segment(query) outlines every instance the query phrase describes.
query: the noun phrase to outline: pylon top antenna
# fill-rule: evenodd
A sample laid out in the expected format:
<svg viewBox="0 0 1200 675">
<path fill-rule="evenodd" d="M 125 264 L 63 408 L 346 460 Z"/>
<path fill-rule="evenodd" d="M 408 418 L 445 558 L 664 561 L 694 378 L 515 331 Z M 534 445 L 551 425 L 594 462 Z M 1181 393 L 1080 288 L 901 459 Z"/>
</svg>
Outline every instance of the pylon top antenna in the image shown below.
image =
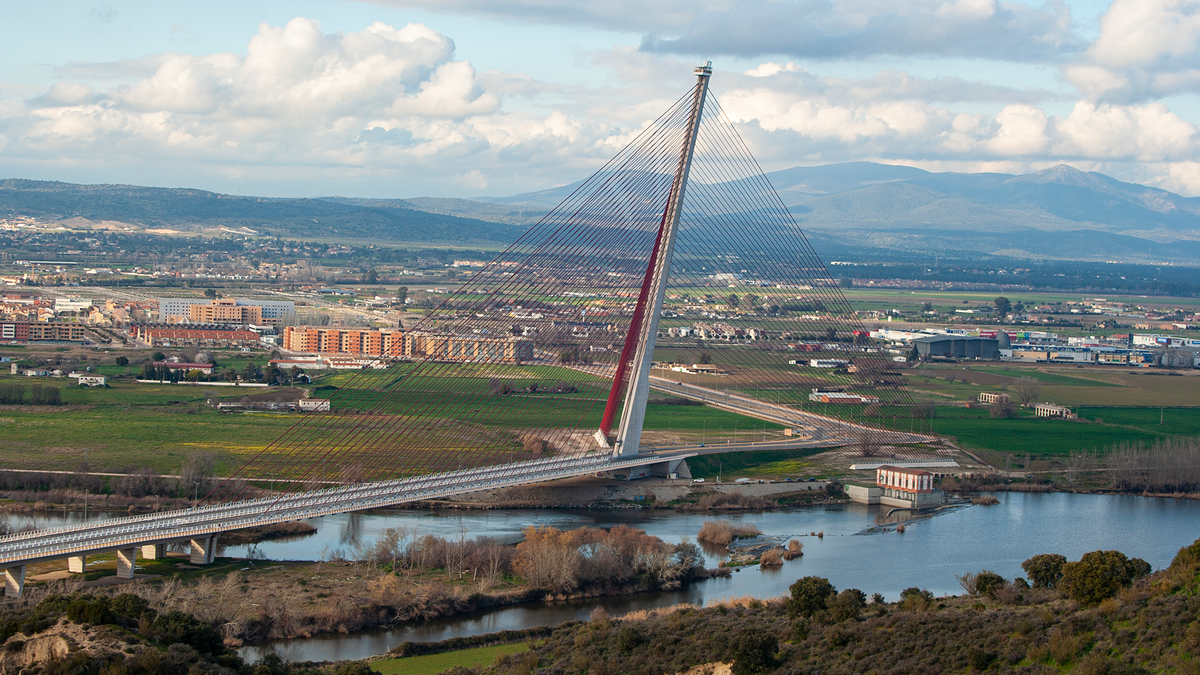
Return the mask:
<svg viewBox="0 0 1200 675">
<path fill-rule="evenodd" d="M 707 61 L 706 65 L 697 66 L 694 70 L 694 74 L 700 77 L 710 77 L 712 73 L 712 61 Z"/>
</svg>

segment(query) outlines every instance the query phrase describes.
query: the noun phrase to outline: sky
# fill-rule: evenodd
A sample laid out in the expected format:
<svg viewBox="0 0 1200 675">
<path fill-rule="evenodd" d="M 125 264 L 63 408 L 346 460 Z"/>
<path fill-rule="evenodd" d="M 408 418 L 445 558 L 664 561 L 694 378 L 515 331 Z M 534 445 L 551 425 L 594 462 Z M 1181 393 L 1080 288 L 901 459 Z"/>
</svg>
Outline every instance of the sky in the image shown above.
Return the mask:
<svg viewBox="0 0 1200 675">
<path fill-rule="evenodd" d="M 447 197 L 502 196 L 570 183 L 588 176 L 692 86 L 694 65 L 713 61 L 712 91 L 765 170 L 853 161 L 873 161 L 942 171 L 1026 173 L 1064 164 L 1191 196 L 1200 195 L 1200 0 L 605 0 L 267 0 L 263 1 L 63 0 L 53 3 L 8 3 L 4 10 L 5 48 L 0 54 L 0 177 L 184 187 L 260 196 Z"/>
</svg>

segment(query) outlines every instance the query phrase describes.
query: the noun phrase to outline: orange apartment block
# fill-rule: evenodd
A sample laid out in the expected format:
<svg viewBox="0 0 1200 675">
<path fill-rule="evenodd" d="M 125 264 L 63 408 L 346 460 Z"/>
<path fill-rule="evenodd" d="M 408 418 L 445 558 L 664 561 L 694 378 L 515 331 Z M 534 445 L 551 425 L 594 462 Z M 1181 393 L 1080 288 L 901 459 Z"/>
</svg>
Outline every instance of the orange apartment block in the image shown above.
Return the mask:
<svg viewBox="0 0 1200 675">
<path fill-rule="evenodd" d="M 415 333 L 405 334 L 398 329 L 357 329 L 301 327 L 289 326 L 284 328 L 282 348 L 294 352 L 329 354 L 354 354 L 449 361 L 476 361 L 518 363 L 533 360 L 533 342 L 524 338 L 493 338 Z"/>
<path fill-rule="evenodd" d="M 290 351 L 297 352 L 331 354 L 358 354 L 374 356 L 404 356 L 404 333 L 397 329 L 365 329 L 321 328 L 288 326 L 284 328 L 283 348 Z"/>
<path fill-rule="evenodd" d="M 188 320 L 193 323 L 210 324 L 235 324 L 240 325 L 263 324 L 262 307 L 254 305 L 238 305 L 235 299 L 217 299 L 208 304 L 193 304 L 188 307 Z"/>
</svg>

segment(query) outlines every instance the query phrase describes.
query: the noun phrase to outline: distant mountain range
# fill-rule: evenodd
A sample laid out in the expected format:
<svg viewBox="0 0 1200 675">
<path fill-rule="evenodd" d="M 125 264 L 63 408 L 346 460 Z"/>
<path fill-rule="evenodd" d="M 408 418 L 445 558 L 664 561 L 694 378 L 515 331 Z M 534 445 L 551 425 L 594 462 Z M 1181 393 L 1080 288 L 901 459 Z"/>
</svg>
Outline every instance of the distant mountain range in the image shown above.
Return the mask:
<svg viewBox="0 0 1200 675">
<path fill-rule="evenodd" d="M 811 167 L 797 167 L 767 174 L 771 183 L 824 258 L 856 255 L 868 257 L 944 255 L 951 257 L 999 256 L 1004 258 L 1192 262 L 1200 259 L 1200 200 L 1063 166 L 1025 175 L 986 173 L 933 173 L 910 167 L 858 162 Z M 195 190 L 109 185 L 89 186 L 21 180 L 0 180 L 0 214 L 26 215 L 55 220 L 115 221 L 145 228 L 166 228 L 185 231 L 242 227 L 282 236 L 424 243 L 509 243 L 580 185 L 577 183 L 514 196 L 471 199 L 352 199 L 348 198 L 278 199 L 233 196 Z M 713 189 L 741 189 L 743 185 L 725 184 Z"/>
<path fill-rule="evenodd" d="M 805 232 L 830 250 L 978 254 L 1028 259 L 1049 258 L 1084 260 L 1117 259 L 1127 261 L 1195 261 L 1200 254 L 1200 200 L 1149 187 L 1122 182 L 1099 173 L 1085 172 L 1063 165 L 1027 175 L 988 173 L 933 173 L 910 167 L 859 162 L 811 167 L 797 167 L 766 174 Z M 551 208 L 576 188 L 579 183 L 505 198 L 480 198 L 485 202 L 508 207 Z"/>
<path fill-rule="evenodd" d="M 92 225 L 110 228 L 123 226 L 159 231 L 197 232 L 211 230 L 248 228 L 259 234 L 316 239 L 457 244 L 506 244 L 518 238 L 525 228 L 501 221 L 497 216 L 484 220 L 420 208 L 403 200 L 307 199 L 281 199 L 235 196 L 192 189 L 173 189 L 118 185 L 89 185 L 23 180 L 0 180 L 0 215 L 21 215 L 79 225 Z"/>
</svg>

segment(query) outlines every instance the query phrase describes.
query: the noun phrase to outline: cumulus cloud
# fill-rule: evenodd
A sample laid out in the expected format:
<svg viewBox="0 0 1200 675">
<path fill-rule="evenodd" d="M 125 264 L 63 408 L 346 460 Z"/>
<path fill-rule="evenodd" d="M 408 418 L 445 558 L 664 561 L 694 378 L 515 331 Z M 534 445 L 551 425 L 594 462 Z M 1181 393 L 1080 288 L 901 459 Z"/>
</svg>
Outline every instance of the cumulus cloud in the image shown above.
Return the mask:
<svg viewBox="0 0 1200 675">
<path fill-rule="evenodd" d="M 874 55 L 969 57 L 1025 62 L 1057 61 L 1083 47 L 1075 36 L 1068 10 L 1059 2 L 1038 9 L 1021 3 L 998 0 L 815 0 L 773 1 L 743 0 L 727 11 L 703 13 L 675 37 L 650 34 L 642 42 L 643 50 L 687 54 L 728 54 L 751 57 L 777 54 L 817 59 L 852 58 Z"/>
<path fill-rule="evenodd" d="M 453 60 L 454 43 L 442 34 L 415 23 L 398 29 L 378 22 L 359 32 L 326 34 L 316 21 L 298 17 L 284 26 L 262 25 L 243 54 L 221 53 L 200 56 L 178 53 L 161 54 L 129 64 L 74 65 L 72 73 L 103 78 L 115 74 L 143 73 L 143 78 L 98 91 L 85 82 L 60 81 L 43 94 L 28 101 L 24 114 L 4 119 L 4 129 L 14 141 L 9 153 L 61 151 L 75 154 L 145 152 L 236 162 L 288 162 L 302 156 L 306 162 L 339 163 L 356 156 L 355 144 L 372 146 L 374 128 L 403 142 L 382 145 L 413 148 L 413 139 L 442 151 L 457 143 L 469 154 L 476 133 L 469 118 L 494 114 L 500 106 L 499 94 L 483 90 L 470 63 Z"/>
<path fill-rule="evenodd" d="M 821 78 L 770 62 L 750 71 L 740 85 L 721 94 L 721 103 L 729 116 L 753 141 L 753 149 L 771 163 L 798 157 L 832 162 L 867 158 L 916 162 L 963 162 L 978 166 L 1000 163 L 1030 168 L 1050 162 L 1159 163 L 1163 176 L 1174 163 L 1193 160 L 1200 155 L 1199 130 L 1160 103 L 1132 105 L 1077 103 L 1067 116 L 1048 115 L 1042 107 L 1026 103 L 1007 104 L 993 115 L 964 113 L 920 99 L 859 98 L 851 94 L 864 83 L 848 86 L 838 80 L 820 85 Z M 1186 184 L 1187 171 L 1176 170 L 1176 184 Z M 793 86 L 798 81 L 808 81 L 808 86 Z"/>
<path fill-rule="evenodd" d="M 1187 92 L 1198 93 L 1200 89 L 1200 0 L 1115 0 L 1102 18 L 1100 35 L 1078 62 L 1063 69 L 1065 77 L 1091 101 L 1138 102 Z"/>
<path fill-rule="evenodd" d="M 71 63 L 56 70 L 61 80 L 45 90 L 0 97 L 0 155 L 10 168 L 17 161 L 108 167 L 114 162 L 170 164 L 180 170 L 277 181 L 298 177 L 305 185 L 287 193 L 355 192 L 354 181 L 370 180 L 375 194 L 501 194 L 567 183 L 586 176 L 685 93 L 693 60 L 629 46 L 593 52 L 585 65 L 612 75 L 598 85 L 546 83 L 526 74 L 484 70 L 456 57 L 452 39 L 426 26 L 374 24 L 355 32 L 329 33 L 311 19 L 297 18 L 282 26 L 263 24 L 240 52 L 197 54 L 168 52 L 116 63 Z M 743 72 L 718 71 L 713 80 L 714 96 L 766 167 L 868 160 L 980 170 L 1033 170 L 1061 162 L 1108 171 L 1194 194 L 1200 191 L 1200 137 L 1195 126 L 1160 103 L 1113 94 L 1147 89 L 1147 82 L 1172 82 L 1175 87 L 1196 86 L 1179 46 L 1131 62 L 1130 47 L 1104 41 L 1109 21 L 1126 9 L 1117 0 L 1095 45 L 1062 69 L 1080 92 L 1052 91 L 953 77 L 922 77 L 899 70 L 884 70 L 862 78 L 823 76 L 812 63 L 763 61 Z M 865 0 L 799 0 L 763 6 L 771 12 L 815 11 L 816 30 L 831 35 L 857 31 L 860 41 L 897 45 L 894 23 L 923 21 L 944 32 L 952 25 L 980 30 L 996 20 L 1014 30 L 1033 17 L 1051 17 L 1060 22 L 1023 38 L 1037 42 L 1063 27 L 1061 10 L 1023 8 L 993 0 L 902 0 L 874 5 Z M 678 20 L 685 37 L 723 9 Z M 1069 114 L 1050 115 L 1048 102 L 1075 101 Z M 612 9 L 598 6 L 568 10 L 604 13 Z M 1180 27 L 1189 15 L 1175 3 Z M 522 6 L 532 12 L 542 5 L 530 0 Z M 1063 54 L 1076 48 L 1067 35 Z M 684 7 L 665 3 L 653 11 Z"/>
</svg>

